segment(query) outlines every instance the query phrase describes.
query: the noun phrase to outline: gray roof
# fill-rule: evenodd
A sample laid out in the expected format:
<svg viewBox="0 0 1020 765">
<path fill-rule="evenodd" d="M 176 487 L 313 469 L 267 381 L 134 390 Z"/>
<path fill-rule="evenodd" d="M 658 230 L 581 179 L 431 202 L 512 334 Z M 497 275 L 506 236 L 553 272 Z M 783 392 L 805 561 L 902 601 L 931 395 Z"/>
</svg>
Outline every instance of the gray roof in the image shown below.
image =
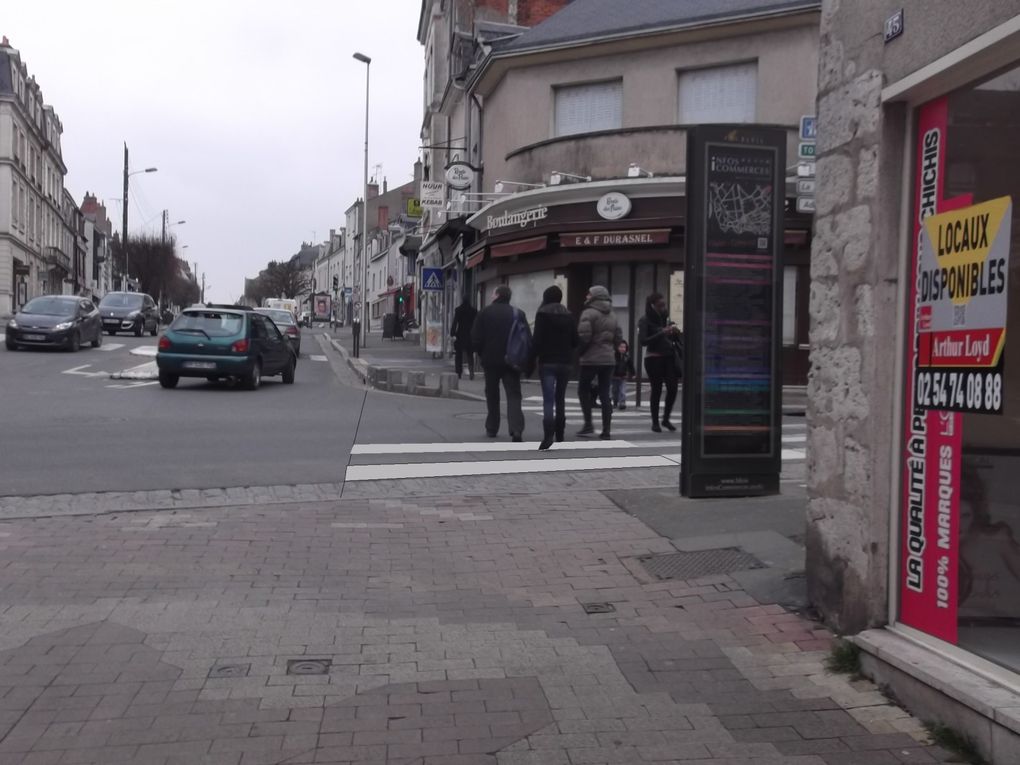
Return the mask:
<svg viewBox="0 0 1020 765">
<path fill-rule="evenodd" d="M 561 10 L 506 44 L 497 46 L 497 52 L 514 52 L 606 37 L 722 21 L 765 13 L 772 13 L 804 8 L 820 8 L 820 0 L 573 0 Z"/>
<path fill-rule="evenodd" d="M 0 93 L 8 94 L 12 94 L 14 91 L 11 70 L 11 57 L 6 49 L 0 48 Z"/>
</svg>

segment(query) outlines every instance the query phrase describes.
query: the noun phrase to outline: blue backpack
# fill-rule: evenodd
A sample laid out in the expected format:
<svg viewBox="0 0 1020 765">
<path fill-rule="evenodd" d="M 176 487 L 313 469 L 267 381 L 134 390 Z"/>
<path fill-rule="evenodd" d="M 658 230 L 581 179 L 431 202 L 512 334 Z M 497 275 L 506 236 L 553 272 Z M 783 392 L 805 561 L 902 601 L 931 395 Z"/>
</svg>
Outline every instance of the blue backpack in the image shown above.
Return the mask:
<svg viewBox="0 0 1020 765">
<path fill-rule="evenodd" d="M 526 319 L 522 311 L 516 309 L 508 337 L 505 356 L 505 363 L 513 369 L 519 372 L 524 372 L 529 365 L 532 354 L 532 340 Z"/>
</svg>

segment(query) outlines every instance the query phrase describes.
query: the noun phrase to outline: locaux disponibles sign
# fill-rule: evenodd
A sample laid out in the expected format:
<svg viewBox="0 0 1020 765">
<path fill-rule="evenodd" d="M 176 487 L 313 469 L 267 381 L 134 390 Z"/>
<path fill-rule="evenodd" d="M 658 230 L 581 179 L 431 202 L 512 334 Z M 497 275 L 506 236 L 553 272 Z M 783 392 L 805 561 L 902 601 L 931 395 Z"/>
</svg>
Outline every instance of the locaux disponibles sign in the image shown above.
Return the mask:
<svg viewBox="0 0 1020 765">
<path fill-rule="evenodd" d="M 917 292 L 918 327 L 917 362 L 914 387 L 915 403 L 918 408 L 1001 415 L 1004 396 L 1003 366 L 1006 329 L 1012 202 L 1010 196 L 933 215 L 923 221 Z"/>
</svg>

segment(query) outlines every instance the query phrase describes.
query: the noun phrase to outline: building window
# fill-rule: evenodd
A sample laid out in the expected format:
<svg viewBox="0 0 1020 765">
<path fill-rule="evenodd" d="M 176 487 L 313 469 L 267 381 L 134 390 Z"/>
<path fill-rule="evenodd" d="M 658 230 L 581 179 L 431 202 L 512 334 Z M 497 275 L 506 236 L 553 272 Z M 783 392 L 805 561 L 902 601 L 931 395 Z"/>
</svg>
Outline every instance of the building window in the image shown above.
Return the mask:
<svg viewBox="0 0 1020 765">
<path fill-rule="evenodd" d="M 1020 364 L 1012 363 L 1020 353 L 1018 312 L 1011 309 L 1020 304 L 1020 252 L 1015 243 L 1020 224 L 1020 156 L 1008 144 L 1020 109 L 1020 65 L 1011 71 L 922 105 L 916 113 L 909 266 L 920 279 L 908 278 L 904 443 L 901 457 L 905 488 L 900 501 L 899 621 L 1015 671 L 1020 671 L 1020 422 Z M 981 236 L 956 238 L 941 251 L 948 231 L 965 229 L 968 222 Z M 950 263 L 941 282 L 921 282 L 943 262 Z M 915 324 L 913 317 L 925 312 L 927 320 Z M 958 277 L 969 266 L 975 277 Z M 945 168 L 945 172 L 931 173 L 929 167 Z"/>
<path fill-rule="evenodd" d="M 757 62 L 751 62 L 734 65 L 684 71 L 679 74 L 679 120 L 680 124 L 737 123 L 755 122 L 756 114 Z"/>
<path fill-rule="evenodd" d="M 622 80 L 615 81 L 556 87 L 554 91 L 555 102 L 554 135 L 561 136 L 603 130 L 619 129 L 622 125 Z"/>
</svg>

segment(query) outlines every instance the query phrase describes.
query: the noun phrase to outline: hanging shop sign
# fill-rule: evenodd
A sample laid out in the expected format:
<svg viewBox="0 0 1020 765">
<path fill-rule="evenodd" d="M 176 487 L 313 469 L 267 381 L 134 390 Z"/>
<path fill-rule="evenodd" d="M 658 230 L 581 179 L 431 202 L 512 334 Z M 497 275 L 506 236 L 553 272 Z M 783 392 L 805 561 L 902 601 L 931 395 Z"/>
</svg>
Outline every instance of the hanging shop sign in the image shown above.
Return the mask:
<svg viewBox="0 0 1020 765">
<path fill-rule="evenodd" d="M 670 229 L 652 229 L 644 230 L 595 232 L 560 234 L 560 246 L 567 248 L 641 246 L 668 244 L 670 236 Z"/>
<path fill-rule="evenodd" d="M 922 231 L 920 260 L 918 358 L 914 387 L 917 406 L 921 408 L 1001 415 L 1003 404 L 1003 373 L 1006 333 L 1008 273 L 1012 211 L 1012 201 L 1009 196 L 926 217 Z"/>
<path fill-rule="evenodd" d="M 420 204 L 423 209 L 434 210 L 439 210 L 443 208 L 445 203 L 445 183 L 437 181 L 421 181 L 420 186 Z"/>
<path fill-rule="evenodd" d="M 631 200 L 625 195 L 619 192 L 609 192 L 601 197 L 598 201 L 596 206 L 596 210 L 600 217 L 607 220 L 618 220 L 627 216 L 630 212 L 632 208 Z"/>
<path fill-rule="evenodd" d="M 515 211 L 508 211 L 497 216 L 487 215 L 485 228 L 490 232 L 497 229 L 516 227 L 525 228 L 548 217 L 549 207 L 541 206 Z"/>
<path fill-rule="evenodd" d="M 445 176 L 447 185 L 456 190 L 467 190 L 473 185 L 475 178 L 475 170 L 469 163 L 461 161 L 454 161 L 447 165 L 445 169 Z"/>
<path fill-rule="evenodd" d="M 924 238 L 928 236 L 926 222 L 940 214 L 972 206 L 970 197 L 944 199 L 944 189 L 948 102 L 945 96 L 922 106 L 918 111 L 917 157 L 914 181 L 913 231 L 906 330 L 908 339 L 905 375 L 905 407 L 899 586 L 900 622 L 950 643 L 957 643 L 959 584 L 959 526 L 963 415 L 949 410 L 938 411 L 918 405 L 918 373 L 922 359 L 931 357 L 922 355 L 922 348 L 931 344 L 922 340 L 922 334 L 931 332 L 932 304 L 923 305 Z"/>
<path fill-rule="evenodd" d="M 684 285 L 685 366 L 683 392 L 683 453 L 680 492 L 689 497 L 768 495 L 778 493 L 781 464 L 781 383 L 780 376 L 784 229 L 783 218 L 787 135 L 782 130 L 756 127 L 701 126 L 691 129 L 688 139 L 688 246 Z"/>
</svg>

